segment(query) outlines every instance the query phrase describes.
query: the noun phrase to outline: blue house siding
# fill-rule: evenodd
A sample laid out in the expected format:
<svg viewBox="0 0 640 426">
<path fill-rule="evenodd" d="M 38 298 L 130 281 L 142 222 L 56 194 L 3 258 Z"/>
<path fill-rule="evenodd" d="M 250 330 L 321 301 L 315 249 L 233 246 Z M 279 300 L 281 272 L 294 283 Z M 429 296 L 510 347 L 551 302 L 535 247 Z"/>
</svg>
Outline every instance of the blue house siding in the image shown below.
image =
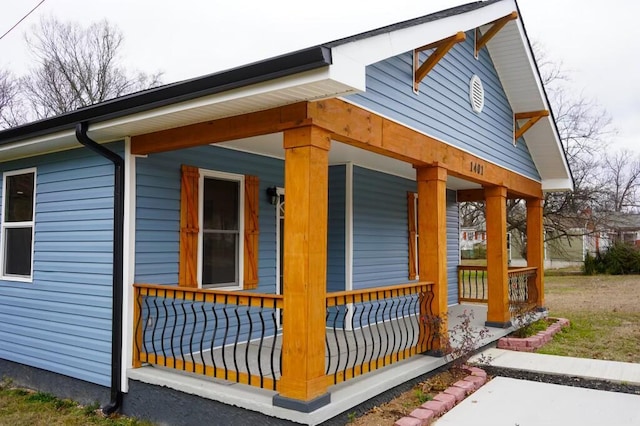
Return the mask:
<svg viewBox="0 0 640 426">
<path fill-rule="evenodd" d="M 457 191 L 447 190 L 447 204 L 446 208 L 447 216 L 447 270 L 448 292 L 448 305 L 458 304 L 458 276 L 459 254 L 459 211 L 457 201 Z"/>
<path fill-rule="evenodd" d="M 513 147 L 513 113 L 487 50 L 482 48 L 477 61 L 473 55 L 473 32 L 468 32 L 466 41 L 455 46 L 422 81 L 419 94 L 413 93 L 412 78 L 412 51 L 371 65 L 367 67 L 367 92 L 346 97 L 349 101 L 381 114 L 511 170 L 534 179 L 540 178 L 524 140 L 519 140 L 517 146 Z M 472 111 L 469 99 L 469 82 L 473 74 L 480 76 L 485 92 L 484 110 L 479 114 Z M 428 55 L 421 53 L 421 63 Z"/>
<path fill-rule="evenodd" d="M 329 167 L 328 213 L 327 258 L 327 292 L 345 291 L 345 273 L 346 269 L 345 262 L 345 228 L 346 206 L 346 171 L 347 169 L 345 165 L 338 165 Z"/>
<path fill-rule="evenodd" d="M 0 357 L 9 360 L 106 386 L 110 384 L 113 197 L 113 167 L 110 162 L 88 150 L 81 148 L 44 156 L 0 164 L 1 172 L 36 167 L 36 194 L 33 283 L 0 281 Z M 110 149 L 122 154 L 122 143 L 108 145 Z"/>
<path fill-rule="evenodd" d="M 178 284 L 180 201 L 180 165 L 185 164 L 215 171 L 258 176 L 259 180 L 259 282 L 257 292 L 274 293 L 276 288 L 276 207 L 271 205 L 266 195 L 266 188 L 274 186 L 284 186 L 284 164 L 282 160 L 213 146 L 204 146 L 179 151 L 150 155 L 145 158 L 138 158 L 136 163 L 137 185 L 136 228 L 136 262 L 135 281 L 143 283 Z"/>
<path fill-rule="evenodd" d="M 406 191 L 416 191 L 416 182 L 410 180 L 354 166 L 353 171 L 353 290 L 408 282 L 408 225 Z"/>
</svg>

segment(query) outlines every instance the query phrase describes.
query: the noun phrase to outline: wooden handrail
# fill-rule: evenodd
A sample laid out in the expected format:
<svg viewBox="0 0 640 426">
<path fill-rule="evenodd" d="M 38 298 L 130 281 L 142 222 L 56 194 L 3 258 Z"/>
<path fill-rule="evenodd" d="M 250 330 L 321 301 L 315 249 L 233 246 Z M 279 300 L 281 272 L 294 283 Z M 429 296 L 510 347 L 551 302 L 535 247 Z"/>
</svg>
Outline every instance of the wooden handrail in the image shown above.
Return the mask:
<svg viewBox="0 0 640 426">
<path fill-rule="evenodd" d="M 464 265 L 458 265 L 458 270 L 478 270 L 485 271 L 487 270 L 487 266 L 482 266 Z"/>
<path fill-rule="evenodd" d="M 327 293 L 326 297 L 327 301 L 327 306 L 336 306 L 341 304 L 352 303 L 356 298 L 358 302 L 386 299 L 408 294 L 417 294 L 420 289 L 427 288 L 434 285 L 432 282 L 419 282 L 392 286 L 376 287 L 366 289 L 335 292 Z M 338 303 L 338 299 L 343 299 L 343 303 Z"/>
<path fill-rule="evenodd" d="M 283 296 L 278 294 L 271 294 L 247 292 L 192 288 L 169 285 L 162 285 L 137 283 L 132 286 L 139 291 L 140 296 L 165 297 L 190 301 L 235 305 L 247 306 L 283 308 Z"/>
<path fill-rule="evenodd" d="M 508 270 L 509 275 L 510 274 L 515 273 L 534 272 L 537 272 L 538 267 L 520 267 L 518 268 L 513 268 Z"/>
</svg>

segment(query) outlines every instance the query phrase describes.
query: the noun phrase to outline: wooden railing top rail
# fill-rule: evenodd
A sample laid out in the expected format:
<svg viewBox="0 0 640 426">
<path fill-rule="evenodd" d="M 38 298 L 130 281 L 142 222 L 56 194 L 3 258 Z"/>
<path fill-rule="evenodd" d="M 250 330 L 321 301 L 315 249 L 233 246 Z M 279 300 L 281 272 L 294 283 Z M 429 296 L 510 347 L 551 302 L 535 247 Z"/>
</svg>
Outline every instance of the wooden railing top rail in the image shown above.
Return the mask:
<svg viewBox="0 0 640 426">
<path fill-rule="evenodd" d="M 476 270 L 481 271 L 487 271 L 487 266 L 460 265 L 458 266 L 458 271 L 472 271 Z M 537 267 L 509 267 L 508 270 L 509 273 L 518 273 L 532 271 L 537 271 Z"/>
<path fill-rule="evenodd" d="M 141 296 L 160 297 L 165 297 L 190 301 L 248 306 L 283 308 L 283 296 L 278 294 L 273 294 L 257 293 L 241 291 L 231 291 L 185 287 L 170 285 L 164 285 L 137 283 L 133 285 L 139 292 Z"/>
<path fill-rule="evenodd" d="M 520 267 L 516 268 L 510 268 L 508 271 L 508 273 L 518 273 L 533 272 L 537 272 L 538 267 Z"/>
<path fill-rule="evenodd" d="M 327 293 L 326 297 L 327 301 L 327 306 L 335 306 L 348 303 L 371 301 L 379 300 L 396 297 L 409 294 L 416 294 L 422 289 L 433 286 L 433 282 L 418 282 L 405 284 L 380 287 L 374 287 L 365 289 L 344 291 Z"/>
<path fill-rule="evenodd" d="M 479 265 L 478 266 L 472 265 L 458 265 L 458 269 L 459 271 L 470 270 L 487 270 L 487 266 L 483 266 Z"/>
</svg>

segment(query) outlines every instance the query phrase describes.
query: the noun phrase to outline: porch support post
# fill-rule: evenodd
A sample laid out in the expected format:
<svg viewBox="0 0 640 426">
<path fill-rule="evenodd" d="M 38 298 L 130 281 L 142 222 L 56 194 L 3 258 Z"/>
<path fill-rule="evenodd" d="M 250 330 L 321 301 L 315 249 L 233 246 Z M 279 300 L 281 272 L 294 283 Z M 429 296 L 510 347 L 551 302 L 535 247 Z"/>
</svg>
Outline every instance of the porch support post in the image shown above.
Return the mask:
<svg viewBox="0 0 640 426">
<path fill-rule="evenodd" d="M 280 393 L 273 398 L 274 405 L 305 412 L 310 412 L 330 402 L 330 396 L 327 392 L 328 382 L 325 375 L 325 323 L 326 301 L 327 227 L 328 193 L 328 156 L 331 138 L 328 132 L 318 127 L 310 126 L 284 131 L 286 201 L 284 239 L 284 294 L 282 360 L 282 372 L 279 389 Z"/>
<path fill-rule="evenodd" d="M 535 283 L 536 294 L 537 300 L 531 301 L 536 303 L 537 309 L 544 309 L 544 239 L 543 216 L 543 200 L 538 198 L 526 199 L 527 215 L 527 266 L 537 268 Z"/>
<path fill-rule="evenodd" d="M 446 217 L 446 192 L 447 170 L 442 167 L 417 167 L 418 211 L 418 251 L 419 277 L 421 281 L 433 282 L 434 297 L 431 308 L 431 313 L 439 318 L 440 329 L 437 333 L 432 349 L 436 352 L 443 347 L 444 339 L 448 338 L 447 327 L 447 273 L 446 230 L 447 226 Z M 427 331 L 421 327 L 421 332 Z"/>
<path fill-rule="evenodd" d="M 488 310 L 486 326 L 506 328 L 511 325 L 511 318 L 509 308 L 508 279 L 508 263 L 506 229 L 506 209 L 507 189 L 501 186 L 485 187 L 486 217 L 487 245 Z"/>
</svg>

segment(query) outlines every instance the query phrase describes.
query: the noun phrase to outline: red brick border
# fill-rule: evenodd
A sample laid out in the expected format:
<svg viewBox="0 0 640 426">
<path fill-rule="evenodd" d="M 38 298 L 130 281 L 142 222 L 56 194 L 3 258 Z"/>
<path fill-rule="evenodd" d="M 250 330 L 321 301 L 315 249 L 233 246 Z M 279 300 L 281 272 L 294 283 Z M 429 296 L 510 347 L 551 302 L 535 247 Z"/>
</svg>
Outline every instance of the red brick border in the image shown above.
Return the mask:
<svg viewBox="0 0 640 426">
<path fill-rule="evenodd" d="M 552 340 L 553 336 L 561 330 L 562 328 L 570 325 L 570 320 L 563 318 L 550 318 L 556 320 L 556 322 L 552 324 L 544 331 L 538 333 L 537 335 L 525 338 L 507 337 L 500 338 L 496 346 L 500 349 L 519 351 L 532 352 Z"/>
<path fill-rule="evenodd" d="M 431 400 L 426 402 L 406 416 L 396 421 L 393 426 L 427 426 L 435 419 L 451 409 L 460 402 L 467 396 L 474 392 L 487 382 L 487 375 L 485 371 L 476 367 L 466 367 L 465 369 L 471 374 L 437 395 Z"/>
</svg>

